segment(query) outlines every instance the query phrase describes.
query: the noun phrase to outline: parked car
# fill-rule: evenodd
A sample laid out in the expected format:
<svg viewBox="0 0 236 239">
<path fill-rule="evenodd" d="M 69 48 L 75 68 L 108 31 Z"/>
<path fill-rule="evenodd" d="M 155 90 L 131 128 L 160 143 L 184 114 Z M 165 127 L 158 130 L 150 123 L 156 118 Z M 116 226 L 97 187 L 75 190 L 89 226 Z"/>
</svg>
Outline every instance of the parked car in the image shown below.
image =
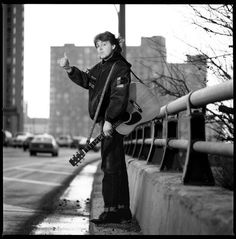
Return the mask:
<svg viewBox="0 0 236 239">
<path fill-rule="evenodd" d="M 18 134 L 17 132 L 13 138 L 12 143 L 13 148 L 14 147 L 22 147 L 23 145 L 24 140 L 29 136 L 32 136 L 32 134 L 27 132 L 18 132 Z"/>
<path fill-rule="evenodd" d="M 87 143 L 87 137 L 85 137 L 81 136 L 81 140 L 80 138 L 78 149 L 83 149 Z M 101 146 L 100 147 L 100 143 L 98 143 L 93 149 L 94 152 L 98 152 L 99 151 Z M 96 138 L 91 138 L 90 141 L 91 142 Z"/>
<path fill-rule="evenodd" d="M 2 143 L 3 141 L 3 146 L 6 146 L 7 147 L 11 145 L 12 143 L 12 133 L 6 130 L 2 130 L 2 135 L 3 139 Z"/>
<path fill-rule="evenodd" d="M 27 137 L 23 142 L 23 150 L 25 151 L 29 149 L 29 145 L 32 140 L 33 140 L 35 136 L 33 135 L 31 136 L 27 136 Z"/>
<path fill-rule="evenodd" d="M 73 140 L 71 136 L 69 135 L 62 135 L 58 137 L 57 136 L 56 140 L 59 146 L 62 147 L 71 147 Z"/>
<path fill-rule="evenodd" d="M 30 156 L 36 155 L 38 153 L 51 153 L 53 157 L 54 156 L 58 156 L 59 151 L 59 147 L 55 139 L 52 135 L 47 134 L 44 134 L 40 135 L 36 135 L 29 145 L 29 150 Z"/>
<path fill-rule="evenodd" d="M 79 143 L 82 137 L 80 136 L 74 136 L 73 135 L 72 140 L 71 148 L 77 148 L 78 150 L 79 146 Z"/>
</svg>

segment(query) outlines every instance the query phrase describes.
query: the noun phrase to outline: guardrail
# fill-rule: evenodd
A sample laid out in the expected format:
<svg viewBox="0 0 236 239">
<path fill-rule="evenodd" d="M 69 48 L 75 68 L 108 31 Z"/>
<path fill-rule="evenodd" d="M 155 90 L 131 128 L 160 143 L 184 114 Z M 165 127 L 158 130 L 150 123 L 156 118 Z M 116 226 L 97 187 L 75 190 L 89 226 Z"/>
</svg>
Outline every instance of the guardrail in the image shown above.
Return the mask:
<svg viewBox="0 0 236 239">
<path fill-rule="evenodd" d="M 125 136 L 124 141 L 125 153 L 130 156 L 141 160 L 145 160 L 149 163 L 158 165 L 161 171 L 183 171 L 182 180 L 183 184 L 194 185 L 215 185 L 215 181 L 213 176 L 208 158 L 208 154 L 212 154 L 221 155 L 229 157 L 233 157 L 233 144 L 230 143 L 205 141 L 205 113 L 206 105 L 212 103 L 233 99 L 233 80 L 216 85 L 207 87 L 194 91 L 161 107 L 159 115 L 151 121 L 145 123 L 136 127 L 129 135 Z M 178 133 L 179 113 L 186 110 L 186 115 L 188 131 L 188 139 L 178 139 Z M 182 150 L 186 153 L 184 160 L 184 166 L 180 163 L 181 159 L 179 152 Z"/>
</svg>

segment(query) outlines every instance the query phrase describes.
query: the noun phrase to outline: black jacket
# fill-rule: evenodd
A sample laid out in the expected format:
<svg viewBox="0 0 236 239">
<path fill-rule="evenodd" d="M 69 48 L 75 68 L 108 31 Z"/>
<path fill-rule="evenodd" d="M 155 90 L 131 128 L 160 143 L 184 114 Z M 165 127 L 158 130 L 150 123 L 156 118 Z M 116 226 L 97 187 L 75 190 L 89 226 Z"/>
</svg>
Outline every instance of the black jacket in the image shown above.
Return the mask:
<svg viewBox="0 0 236 239">
<path fill-rule="evenodd" d="M 112 75 L 109 83 L 107 87 L 97 120 L 96 122 L 100 122 L 101 120 L 105 120 L 113 123 L 120 119 L 125 112 L 128 102 L 129 93 L 130 75 L 130 69 L 131 65 L 122 57 L 120 53 L 114 52 L 107 60 L 103 60 L 97 64 L 91 69 L 85 72 L 80 70 L 73 65 L 72 70 L 68 75 L 71 80 L 82 87 L 89 90 L 89 112 L 91 119 L 94 119 L 95 114 L 105 83 L 114 62 L 116 62 L 115 68 Z"/>
</svg>

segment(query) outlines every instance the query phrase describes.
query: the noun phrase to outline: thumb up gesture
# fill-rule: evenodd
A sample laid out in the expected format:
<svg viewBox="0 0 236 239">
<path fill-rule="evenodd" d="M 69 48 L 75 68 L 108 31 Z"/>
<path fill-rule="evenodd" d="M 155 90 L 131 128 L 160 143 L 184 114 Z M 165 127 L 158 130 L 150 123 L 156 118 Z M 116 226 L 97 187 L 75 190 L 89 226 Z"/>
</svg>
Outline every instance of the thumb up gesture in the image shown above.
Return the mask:
<svg viewBox="0 0 236 239">
<path fill-rule="evenodd" d="M 67 57 L 66 53 L 64 53 L 64 57 L 58 60 L 59 65 L 63 68 L 68 71 L 72 70 L 71 69 L 68 58 Z"/>
</svg>

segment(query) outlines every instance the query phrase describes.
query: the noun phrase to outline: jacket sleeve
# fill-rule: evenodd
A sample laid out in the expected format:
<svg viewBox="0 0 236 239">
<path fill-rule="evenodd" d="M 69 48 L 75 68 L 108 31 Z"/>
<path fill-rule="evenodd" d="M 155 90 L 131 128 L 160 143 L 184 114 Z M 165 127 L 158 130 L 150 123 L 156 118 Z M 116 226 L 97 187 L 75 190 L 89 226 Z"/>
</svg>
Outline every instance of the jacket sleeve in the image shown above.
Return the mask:
<svg viewBox="0 0 236 239">
<path fill-rule="evenodd" d="M 89 89 L 89 85 L 90 79 L 89 74 L 85 72 L 80 70 L 74 66 L 72 66 L 72 71 L 69 73 L 67 73 L 69 78 L 76 84 L 81 86 L 82 87 L 86 89 Z"/>
<path fill-rule="evenodd" d="M 124 67 L 119 71 L 118 71 L 116 75 L 112 78 L 110 86 L 110 101 L 105 114 L 105 120 L 111 122 L 109 123 L 114 123 L 117 117 L 124 113 L 127 107 L 129 95 L 130 76 L 130 72 L 128 67 Z"/>
</svg>

